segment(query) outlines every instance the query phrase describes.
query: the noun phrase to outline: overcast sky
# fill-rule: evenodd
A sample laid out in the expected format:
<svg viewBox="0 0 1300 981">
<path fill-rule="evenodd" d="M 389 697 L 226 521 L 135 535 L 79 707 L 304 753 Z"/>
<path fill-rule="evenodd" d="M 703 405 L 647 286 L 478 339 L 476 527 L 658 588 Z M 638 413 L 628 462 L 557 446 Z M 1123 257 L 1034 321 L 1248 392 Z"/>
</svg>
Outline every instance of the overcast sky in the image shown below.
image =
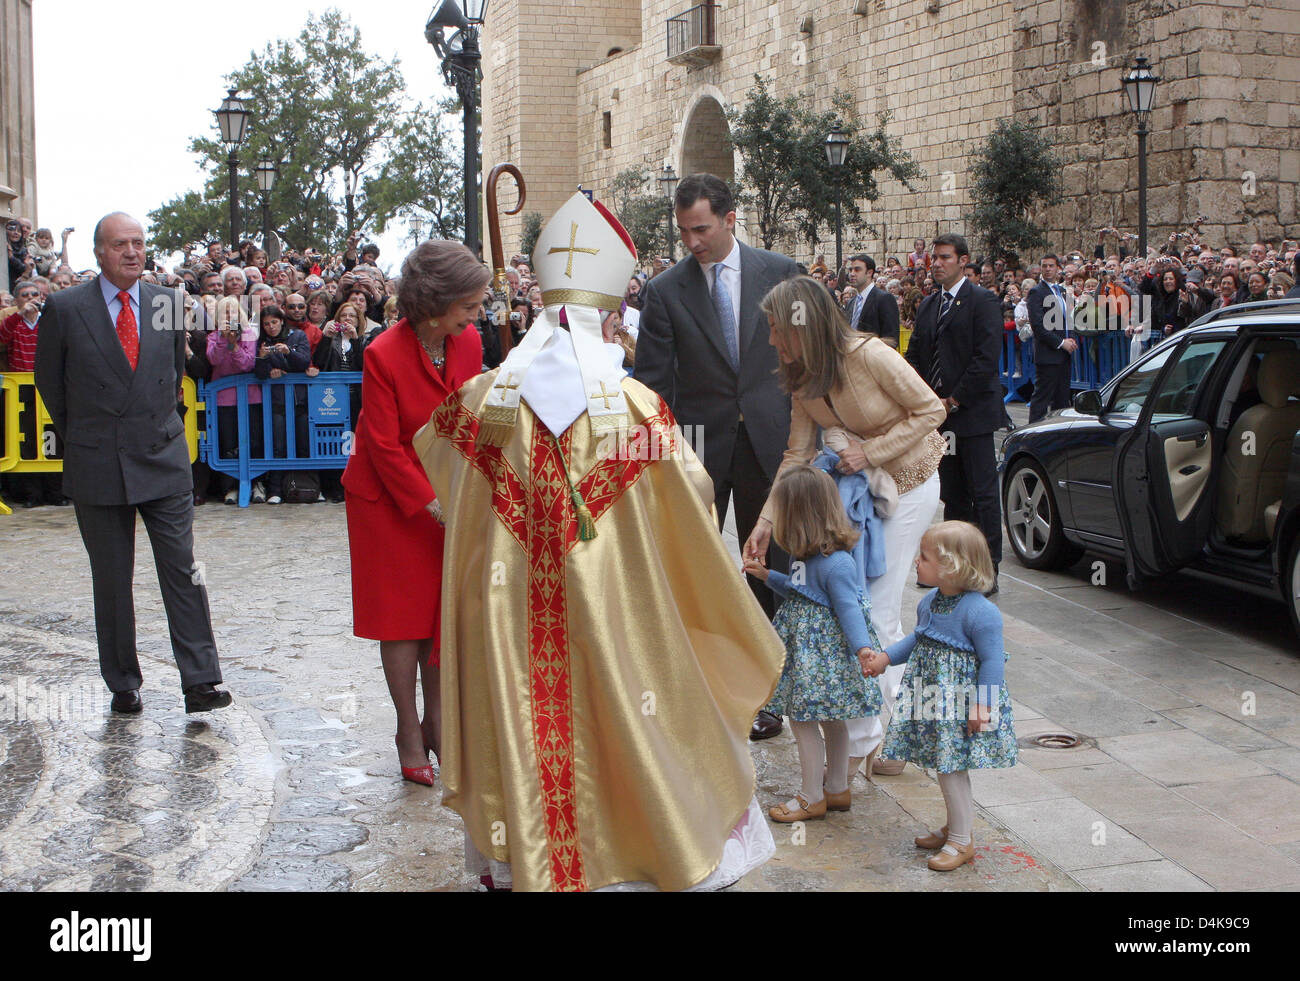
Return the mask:
<svg viewBox="0 0 1300 981">
<path fill-rule="evenodd" d="M 182 191 L 201 188 L 203 177 L 196 157 L 187 151 L 190 138 L 208 132 L 227 89 L 222 79 L 275 39 L 297 37 L 310 12 L 322 13 L 329 5 L 291 0 L 225 0 L 218 4 L 163 4 L 124 0 L 38 0 L 33 5 L 35 62 L 38 222 L 54 231 L 56 242 L 63 227 L 75 226 L 69 257 L 74 269 L 94 268 L 90 237 L 96 220 L 109 211 L 123 210 L 145 221 L 146 213 Z M 337 3 L 360 31 L 364 48 L 376 56 L 399 58 L 410 98 L 428 103 L 451 94 L 438 72 L 434 51 L 422 34 L 433 0 L 383 0 L 365 4 Z M 399 262 L 405 251 L 397 235 L 377 239 L 385 247 L 381 265 Z M 244 229 L 261 229 L 261 211 L 244 217 Z"/>
</svg>

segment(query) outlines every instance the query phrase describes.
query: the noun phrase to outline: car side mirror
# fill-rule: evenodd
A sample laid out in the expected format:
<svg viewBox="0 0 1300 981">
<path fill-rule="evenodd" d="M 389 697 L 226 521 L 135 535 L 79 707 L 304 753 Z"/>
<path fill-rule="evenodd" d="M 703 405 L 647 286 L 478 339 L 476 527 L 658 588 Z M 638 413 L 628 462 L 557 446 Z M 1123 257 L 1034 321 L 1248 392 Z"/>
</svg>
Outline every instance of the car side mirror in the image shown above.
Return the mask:
<svg viewBox="0 0 1300 981">
<path fill-rule="evenodd" d="M 1100 393 L 1094 390 L 1089 390 L 1078 393 L 1073 400 L 1073 408 L 1081 414 L 1086 415 L 1099 416 L 1102 411 L 1102 405 Z"/>
</svg>

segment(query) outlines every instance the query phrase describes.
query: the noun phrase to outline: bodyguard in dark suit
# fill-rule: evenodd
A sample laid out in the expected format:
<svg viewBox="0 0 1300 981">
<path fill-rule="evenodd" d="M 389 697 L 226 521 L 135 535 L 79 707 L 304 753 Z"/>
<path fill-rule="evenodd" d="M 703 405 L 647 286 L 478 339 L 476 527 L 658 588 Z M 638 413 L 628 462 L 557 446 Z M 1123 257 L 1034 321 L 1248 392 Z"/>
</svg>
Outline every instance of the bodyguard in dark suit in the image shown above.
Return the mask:
<svg viewBox="0 0 1300 981">
<path fill-rule="evenodd" d="M 874 283 L 876 264 L 872 256 L 860 254 L 850 257 L 847 264 L 849 280 L 859 294 L 853 301 L 848 311 L 850 323 L 856 330 L 877 335 L 896 350 L 899 345 L 900 312 L 898 303 L 892 295 Z"/>
<path fill-rule="evenodd" d="M 1001 557 L 1001 518 L 993 434 L 1003 425 L 1004 409 L 998 372 L 1003 330 L 1001 307 L 996 294 L 970 282 L 962 273 L 969 256 L 965 238 L 949 233 L 935 238 L 931 271 L 940 290 L 921 301 L 906 358 L 927 381 L 950 413 L 940 429 L 949 443 L 949 451 L 940 464 L 941 497 L 945 505 L 945 519 L 975 523 L 985 535 L 996 567 Z"/>
<path fill-rule="evenodd" d="M 692 256 L 651 279 L 644 287 L 634 377 L 662 395 L 682 426 L 703 434 L 703 462 L 714 486 L 719 522 L 725 520 L 729 497 L 734 495 L 738 540 L 747 541 L 766 500 L 788 442 L 791 407 L 790 397 L 778 387 L 776 351 L 768 342 L 769 326 L 759 304 L 774 285 L 798 274 L 794 260 L 740 244 L 735 238 L 735 205 L 727 184 L 711 174 L 696 174 L 681 180 L 674 201 L 680 237 Z M 750 585 L 769 617 L 775 613 L 774 597 L 764 585 L 751 578 Z M 761 712 L 755 736 L 773 735 L 780 731 L 779 721 Z M 786 572 L 789 557 L 773 546 L 768 559 L 771 568 Z"/>
<path fill-rule="evenodd" d="M 1071 356 L 1077 348 L 1077 342 L 1069 333 L 1072 311 L 1072 297 L 1057 281 L 1060 267 L 1057 256 L 1050 254 L 1040 259 L 1041 281 L 1030 291 L 1026 300 L 1030 324 L 1034 334 L 1035 382 L 1030 404 L 1029 421 L 1033 422 L 1045 417 L 1049 411 L 1070 407 L 1070 388 L 1069 381 Z"/>
<path fill-rule="evenodd" d="M 206 711 L 230 704 L 230 694 L 215 688 L 221 677 L 202 572 L 193 560 L 193 482 L 177 401 L 186 362 L 184 311 L 178 292 L 139 282 L 146 254 L 142 226 L 125 214 L 115 213 L 103 218 L 95 229 L 94 248 L 102 273 L 94 281 L 51 295 L 40 322 L 35 373 L 37 387 L 64 447 L 64 493 L 73 500 L 91 567 L 101 673 L 113 694 L 113 711 L 139 713 L 142 677 L 135 648 L 136 628 L 132 593 L 136 513 L 140 513 L 149 534 L 188 712 Z"/>
</svg>

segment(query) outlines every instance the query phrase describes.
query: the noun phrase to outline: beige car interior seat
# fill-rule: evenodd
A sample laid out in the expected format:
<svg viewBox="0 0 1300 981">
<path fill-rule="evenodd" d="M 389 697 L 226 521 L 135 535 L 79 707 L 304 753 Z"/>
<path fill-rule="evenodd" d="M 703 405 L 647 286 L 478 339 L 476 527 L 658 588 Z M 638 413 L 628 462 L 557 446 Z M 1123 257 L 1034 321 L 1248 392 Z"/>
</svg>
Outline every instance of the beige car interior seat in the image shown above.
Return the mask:
<svg viewBox="0 0 1300 981">
<path fill-rule="evenodd" d="M 1225 538 L 1248 544 L 1263 544 L 1271 540 L 1267 513 L 1275 502 L 1280 504 L 1290 460 L 1293 441 L 1300 426 L 1300 379 L 1300 351 L 1292 347 L 1272 351 L 1264 356 L 1259 367 L 1256 385 L 1263 402 L 1244 411 L 1229 433 L 1220 476 L 1216 515 L 1219 530 Z"/>
</svg>

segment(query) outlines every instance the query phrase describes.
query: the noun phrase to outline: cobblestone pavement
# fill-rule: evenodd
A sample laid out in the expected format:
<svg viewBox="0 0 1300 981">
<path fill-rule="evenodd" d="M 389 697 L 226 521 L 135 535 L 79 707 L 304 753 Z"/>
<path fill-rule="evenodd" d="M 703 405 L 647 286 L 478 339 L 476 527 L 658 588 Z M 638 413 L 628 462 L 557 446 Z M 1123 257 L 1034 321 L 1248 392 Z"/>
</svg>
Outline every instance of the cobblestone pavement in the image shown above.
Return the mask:
<svg viewBox="0 0 1300 981">
<path fill-rule="evenodd" d="M 21 511 L 5 521 L 0 563 L 0 682 L 24 696 L 10 701 L 25 717 L 0 719 L 0 888 L 100 890 L 471 890 L 478 884 L 465 875 L 459 818 L 440 806 L 437 792 L 400 781 L 392 739 L 395 723 L 375 644 L 352 637 L 344 511 L 333 505 L 232 508 L 210 505 L 196 512 L 197 552 L 205 567 L 225 679 L 236 700 L 232 708 L 204 716 L 185 716 L 146 537 L 139 531 L 136 595 L 145 707 L 143 717 L 112 717 L 97 669 L 88 565 L 70 508 Z M 777 828 L 777 858 L 736 886 L 740 890 L 1065 890 L 1079 888 L 1075 881 L 983 811 L 977 825 L 978 862 L 948 876 L 931 873 L 910 840 L 923 826 L 942 824 L 942 802 L 933 779 L 913 769 L 872 786 L 857 778 L 853 811 L 795 830 Z M 753 747 L 762 804 L 788 798 L 799 769 L 789 732 Z"/>
</svg>

